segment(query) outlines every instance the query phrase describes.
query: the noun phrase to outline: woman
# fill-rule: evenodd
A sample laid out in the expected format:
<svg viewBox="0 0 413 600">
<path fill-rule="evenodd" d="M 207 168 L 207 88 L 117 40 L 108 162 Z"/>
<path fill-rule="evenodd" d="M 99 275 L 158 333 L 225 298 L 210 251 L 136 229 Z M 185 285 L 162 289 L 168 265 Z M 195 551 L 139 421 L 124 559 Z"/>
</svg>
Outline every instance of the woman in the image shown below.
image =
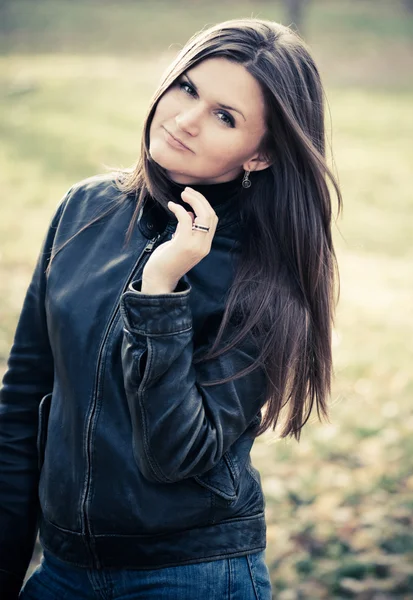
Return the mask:
<svg viewBox="0 0 413 600">
<path fill-rule="evenodd" d="M 144 128 L 141 158 L 133 170 L 120 174 L 94 177 L 73 186 L 61 201 L 48 232 L 22 310 L 2 390 L 0 418 L 0 595 L 3 600 L 66 598 L 270 599 L 269 573 L 265 563 L 265 505 L 258 471 L 251 465 L 250 452 L 255 437 L 280 422 L 281 408 L 286 407 L 282 436 L 298 436 L 316 401 L 318 414 L 326 415 L 331 373 L 331 332 L 335 259 L 331 236 L 331 201 L 326 179 L 331 179 L 340 203 L 340 192 L 325 162 L 322 83 L 305 45 L 287 28 L 269 21 L 250 19 L 224 22 L 193 37 L 167 71 L 149 109 Z M 38 526 L 44 559 L 18 595 L 30 560 Z"/>
</svg>

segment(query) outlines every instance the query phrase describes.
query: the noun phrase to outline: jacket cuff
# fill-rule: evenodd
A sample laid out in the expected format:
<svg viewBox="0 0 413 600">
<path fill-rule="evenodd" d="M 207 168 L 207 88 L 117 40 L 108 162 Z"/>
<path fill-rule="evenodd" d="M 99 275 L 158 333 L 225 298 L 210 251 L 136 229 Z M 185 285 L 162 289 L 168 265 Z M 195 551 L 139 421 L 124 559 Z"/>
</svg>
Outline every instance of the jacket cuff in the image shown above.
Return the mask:
<svg viewBox="0 0 413 600">
<path fill-rule="evenodd" d="M 19 595 L 21 588 L 23 584 L 23 578 L 21 579 L 15 575 L 6 571 L 5 571 L 0 568 L 0 596 L 1 600 L 18 600 Z"/>
<path fill-rule="evenodd" d="M 132 282 L 122 296 L 120 306 L 122 315 L 126 325 L 129 330 L 146 335 L 165 335 L 178 333 L 186 331 L 192 327 L 192 314 L 189 303 L 189 296 L 191 289 L 190 284 L 181 278 L 173 293 L 152 294 L 141 293 L 142 279 Z"/>
</svg>

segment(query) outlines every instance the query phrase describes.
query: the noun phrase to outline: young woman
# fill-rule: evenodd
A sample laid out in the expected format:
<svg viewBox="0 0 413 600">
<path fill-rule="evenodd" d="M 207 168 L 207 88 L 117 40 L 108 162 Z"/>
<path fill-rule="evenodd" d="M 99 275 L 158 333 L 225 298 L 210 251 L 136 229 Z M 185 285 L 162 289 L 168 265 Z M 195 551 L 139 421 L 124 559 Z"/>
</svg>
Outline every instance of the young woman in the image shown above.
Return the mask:
<svg viewBox="0 0 413 600">
<path fill-rule="evenodd" d="M 302 41 L 287 28 L 269 21 L 249 19 L 224 22 L 193 37 L 169 68 L 151 104 L 144 126 L 141 156 L 135 169 L 120 174 L 94 177 L 73 186 L 63 198 L 52 221 L 24 302 L 1 393 L 0 418 L 0 597 L 5 600 L 93 599 L 270 599 L 271 589 L 264 551 L 266 546 L 264 502 L 259 473 L 251 464 L 250 451 L 256 436 L 279 423 L 284 406 L 282 436 L 298 436 L 316 402 L 318 414 L 326 415 L 331 373 L 331 328 L 334 305 L 334 253 L 331 236 L 331 200 L 327 180 L 333 183 L 340 207 L 340 192 L 325 162 L 322 85 L 315 65 Z M 44 556 L 42 563 L 21 589 L 39 527 Z"/>
</svg>

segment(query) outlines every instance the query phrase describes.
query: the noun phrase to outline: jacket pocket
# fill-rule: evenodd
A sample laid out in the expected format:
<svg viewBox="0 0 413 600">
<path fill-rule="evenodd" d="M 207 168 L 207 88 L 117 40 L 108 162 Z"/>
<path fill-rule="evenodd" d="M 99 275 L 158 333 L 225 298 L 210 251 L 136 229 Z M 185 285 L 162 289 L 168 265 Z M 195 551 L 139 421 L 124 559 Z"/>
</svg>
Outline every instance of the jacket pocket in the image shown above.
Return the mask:
<svg viewBox="0 0 413 600">
<path fill-rule="evenodd" d="M 211 469 L 202 475 L 193 477 L 197 482 L 204 487 L 210 490 L 228 502 L 234 502 L 237 498 L 237 486 L 239 479 L 239 475 L 238 470 L 228 451 L 222 456 L 220 461 Z"/>
<path fill-rule="evenodd" d="M 241 474 L 250 460 L 250 451 L 253 444 L 254 440 L 251 436 L 252 431 L 256 428 L 260 421 L 260 415 L 257 415 L 253 420 L 248 428 L 223 456 L 219 462 L 210 470 L 199 476 L 193 478 L 202 486 L 210 490 L 230 504 L 234 503 L 238 498 L 238 494 Z"/>
<path fill-rule="evenodd" d="M 252 464 L 250 459 L 249 459 L 246 465 L 246 471 L 254 482 L 257 489 L 261 491 L 262 490 L 262 486 L 261 477 L 259 472 Z"/>
<path fill-rule="evenodd" d="M 46 441 L 47 437 L 47 432 L 50 410 L 52 396 L 52 392 L 43 397 L 40 403 L 38 411 L 38 429 L 37 440 L 38 462 L 38 467 L 40 471 L 44 461 Z"/>
</svg>

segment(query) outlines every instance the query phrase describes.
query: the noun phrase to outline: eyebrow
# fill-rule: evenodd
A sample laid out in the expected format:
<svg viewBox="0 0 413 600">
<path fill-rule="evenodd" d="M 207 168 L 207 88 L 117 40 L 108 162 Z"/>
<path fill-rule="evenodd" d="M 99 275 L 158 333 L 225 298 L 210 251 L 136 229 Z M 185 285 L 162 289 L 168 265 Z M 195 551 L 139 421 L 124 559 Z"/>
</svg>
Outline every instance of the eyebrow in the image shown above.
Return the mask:
<svg viewBox="0 0 413 600">
<path fill-rule="evenodd" d="M 246 119 L 242 112 L 240 110 L 225 104 L 217 103 L 218 106 L 225 109 L 233 111 L 239 113 L 243 118 L 245 122 L 246 120 Z M 187 78 L 189 82 L 196 91 L 198 91 L 197 87 L 191 79 L 186 73 L 182 74 Z"/>
</svg>

